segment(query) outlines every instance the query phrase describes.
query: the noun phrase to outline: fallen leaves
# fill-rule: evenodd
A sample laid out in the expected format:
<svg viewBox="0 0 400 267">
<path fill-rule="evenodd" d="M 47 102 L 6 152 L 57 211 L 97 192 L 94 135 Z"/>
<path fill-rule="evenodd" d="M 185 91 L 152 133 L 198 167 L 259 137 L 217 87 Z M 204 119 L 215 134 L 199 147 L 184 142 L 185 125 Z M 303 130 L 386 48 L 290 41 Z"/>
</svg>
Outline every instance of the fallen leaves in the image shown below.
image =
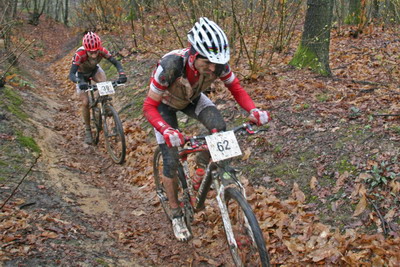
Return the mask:
<svg viewBox="0 0 400 267">
<path fill-rule="evenodd" d="M 298 203 L 304 203 L 305 199 L 305 195 L 300 189 L 298 184 L 296 183 L 294 183 L 292 191 L 292 196 L 298 201 L 300 202 Z"/>
<path fill-rule="evenodd" d="M 0 231 L 3 235 L 0 235 L 0 260 L 5 260 L 15 256 L 26 256 L 31 255 L 32 251 L 47 249 L 46 240 L 61 239 L 70 239 L 77 233 L 85 233 L 84 229 L 71 223 L 58 219 L 62 216 L 59 214 L 43 214 L 25 211 L 17 208 L 17 202 L 10 202 L 4 207 L 0 213 Z"/>
<path fill-rule="evenodd" d="M 366 194 L 363 194 L 360 200 L 357 205 L 353 214 L 354 217 L 358 216 L 365 211 L 365 210 L 367 206 L 367 199 L 365 195 Z"/>
<path fill-rule="evenodd" d="M 316 177 L 314 176 L 313 176 L 310 181 L 310 187 L 312 190 L 316 190 L 317 184 L 318 186 L 318 181 Z"/>
</svg>

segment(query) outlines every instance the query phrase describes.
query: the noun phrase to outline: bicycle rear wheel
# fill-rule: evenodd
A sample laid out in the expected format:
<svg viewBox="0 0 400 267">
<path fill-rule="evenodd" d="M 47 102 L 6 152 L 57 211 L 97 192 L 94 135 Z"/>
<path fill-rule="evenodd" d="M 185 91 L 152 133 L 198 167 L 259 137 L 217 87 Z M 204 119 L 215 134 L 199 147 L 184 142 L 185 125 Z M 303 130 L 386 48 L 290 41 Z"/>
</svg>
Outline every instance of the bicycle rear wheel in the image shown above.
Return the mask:
<svg viewBox="0 0 400 267">
<path fill-rule="evenodd" d="M 100 131 L 101 133 L 102 127 L 102 121 L 100 108 L 96 105 L 91 108 L 91 128 L 93 140 L 93 144 L 97 145 L 99 141 Z"/>
<path fill-rule="evenodd" d="M 105 103 L 103 112 L 104 118 L 103 129 L 105 140 L 106 147 L 109 154 L 115 163 L 120 164 L 124 163 L 126 152 L 126 146 L 124 133 L 122 123 L 114 107 Z"/>
<path fill-rule="evenodd" d="M 169 202 L 163 183 L 162 175 L 163 171 L 163 160 L 161 151 L 160 147 L 157 147 L 154 154 L 153 161 L 153 170 L 155 185 L 156 193 L 159 199 L 163 209 L 168 219 L 172 221 L 173 217 Z M 192 206 L 191 206 L 189 193 L 182 188 L 187 188 L 187 185 L 184 176 L 182 165 L 178 165 L 178 176 L 179 178 L 177 182 L 177 194 L 178 200 L 182 208 L 187 226 L 190 232 L 191 230 L 191 223 L 193 220 L 193 215 L 194 211 Z"/>
<path fill-rule="evenodd" d="M 232 228 L 230 229 L 224 225 L 228 241 L 229 240 L 228 235 L 232 234 L 237 244 L 228 244 L 233 259 L 236 266 L 270 266 L 269 257 L 267 252 L 263 235 L 255 215 L 252 210 L 252 209 L 240 191 L 236 188 L 225 188 L 225 201 Z"/>
<path fill-rule="evenodd" d="M 163 164 L 162 155 L 161 151 L 159 146 L 158 146 L 155 151 L 153 159 L 153 172 L 156 190 L 156 193 L 159 199 L 163 209 L 167 217 L 171 222 L 172 220 L 172 213 L 169 205 L 169 201 L 164 188 L 162 181 Z"/>
</svg>

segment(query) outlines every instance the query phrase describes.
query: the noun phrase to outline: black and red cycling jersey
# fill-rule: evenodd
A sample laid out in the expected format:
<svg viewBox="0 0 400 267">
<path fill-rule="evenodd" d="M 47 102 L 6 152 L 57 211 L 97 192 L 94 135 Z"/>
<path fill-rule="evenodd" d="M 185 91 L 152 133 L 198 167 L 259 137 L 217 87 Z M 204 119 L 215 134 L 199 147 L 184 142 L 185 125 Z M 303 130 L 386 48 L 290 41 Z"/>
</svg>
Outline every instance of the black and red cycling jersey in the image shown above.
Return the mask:
<svg viewBox="0 0 400 267">
<path fill-rule="evenodd" d="M 76 74 L 77 72 L 86 76 L 93 74 L 94 71 L 96 71 L 101 60 L 104 58 L 110 61 L 117 69 L 119 73 L 124 72 L 121 63 L 113 57 L 109 51 L 103 47 L 98 50 L 97 57 L 93 58 L 88 56 L 87 52 L 83 46 L 78 48 L 75 53 L 73 57 L 72 64 L 70 71 L 69 77 L 73 82 L 77 82 L 77 78 Z"/>
<path fill-rule="evenodd" d="M 203 92 L 208 89 L 215 80 L 220 79 L 232 94 L 240 106 L 248 112 L 255 107 L 254 103 L 250 97 L 240 84 L 239 80 L 234 74 L 228 64 L 217 64 L 214 72 L 209 74 L 200 74 L 196 69 L 194 65 L 196 54 L 192 54 L 189 48 L 176 50 L 170 52 L 161 58 L 152 75 L 150 85 L 150 90 L 157 94 L 162 95 L 161 102 L 178 110 L 182 110 Z M 168 125 L 162 118 L 157 108 L 160 103 L 147 96 L 143 108 L 144 114 L 150 123 L 160 132 Z"/>
</svg>

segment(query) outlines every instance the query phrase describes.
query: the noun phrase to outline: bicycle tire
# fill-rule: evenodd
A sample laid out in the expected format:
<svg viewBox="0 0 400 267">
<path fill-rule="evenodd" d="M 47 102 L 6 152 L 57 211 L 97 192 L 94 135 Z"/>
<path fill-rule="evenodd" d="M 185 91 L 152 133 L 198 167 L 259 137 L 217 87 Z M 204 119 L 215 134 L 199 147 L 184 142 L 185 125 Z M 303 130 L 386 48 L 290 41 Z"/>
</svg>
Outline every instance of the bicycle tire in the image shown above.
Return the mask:
<svg viewBox="0 0 400 267">
<path fill-rule="evenodd" d="M 101 112 L 100 108 L 96 105 L 91 108 L 91 128 L 93 140 L 93 144 L 96 145 L 98 144 L 101 130 L 102 130 L 102 121 Z"/>
<path fill-rule="evenodd" d="M 153 171 L 155 186 L 157 196 L 159 199 L 162 207 L 167 217 L 171 222 L 172 220 L 172 213 L 169 204 L 168 198 L 165 191 L 164 187 L 162 183 L 162 172 L 163 168 L 162 159 L 162 155 L 159 145 L 154 152 L 153 161 Z"/>
<path fill-rule="evenodd" d="M 104 134 L 106 147 L 109 154 L 113 161 L 118 164 L 122 164 L 125 160 L 126 150 L 126 145 L 124 133 L 122 123 L 120 119 L 118 114 L 112 105 L 106 103 L 103 107 L 103 114 L 104 118 L 103 125 L 103 132 Z"/>
<path fill-rule="evenodd" d="M 236 266 L 270 266 L 269 256 L 266 247 L 264 238 L 255 215 L 246 199 L 238 189 L 230 187 L 225 189 L 225 201 L 232 228 L 231 228 L 235 239 L 237 243 L 237 247 L 228 245 L 230 250 L 230 252 Z M 228 236 L 227 230 L 224 227 L 226 235 Z"/>
</svg>

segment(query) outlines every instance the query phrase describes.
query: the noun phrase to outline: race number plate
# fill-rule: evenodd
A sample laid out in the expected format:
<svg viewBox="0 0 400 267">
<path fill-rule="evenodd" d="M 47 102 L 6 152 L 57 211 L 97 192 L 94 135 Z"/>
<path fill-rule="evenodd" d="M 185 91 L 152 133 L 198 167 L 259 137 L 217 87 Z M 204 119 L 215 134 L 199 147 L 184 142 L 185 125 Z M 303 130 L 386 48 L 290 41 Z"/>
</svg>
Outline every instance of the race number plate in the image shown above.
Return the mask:
<svg viewBox="0 0 400 267">
<path fill-rule="evenodd" d="M 226 159 L 241 155 L 242 153 L 241 151 L 235 135 L 233 131 L 227 131 L 206 136 L 206 141 L 213 161 L 215 162 Z"/>
<path fill-rule="evenodd" d="M 97 83 L 97 86 L 99 93 L 100 96 L 112 94 L 116 93 L 115 92 L 114 88 L 111 81 L 107 81 L 109 82 L 103 82 Z"/>
</svg>

